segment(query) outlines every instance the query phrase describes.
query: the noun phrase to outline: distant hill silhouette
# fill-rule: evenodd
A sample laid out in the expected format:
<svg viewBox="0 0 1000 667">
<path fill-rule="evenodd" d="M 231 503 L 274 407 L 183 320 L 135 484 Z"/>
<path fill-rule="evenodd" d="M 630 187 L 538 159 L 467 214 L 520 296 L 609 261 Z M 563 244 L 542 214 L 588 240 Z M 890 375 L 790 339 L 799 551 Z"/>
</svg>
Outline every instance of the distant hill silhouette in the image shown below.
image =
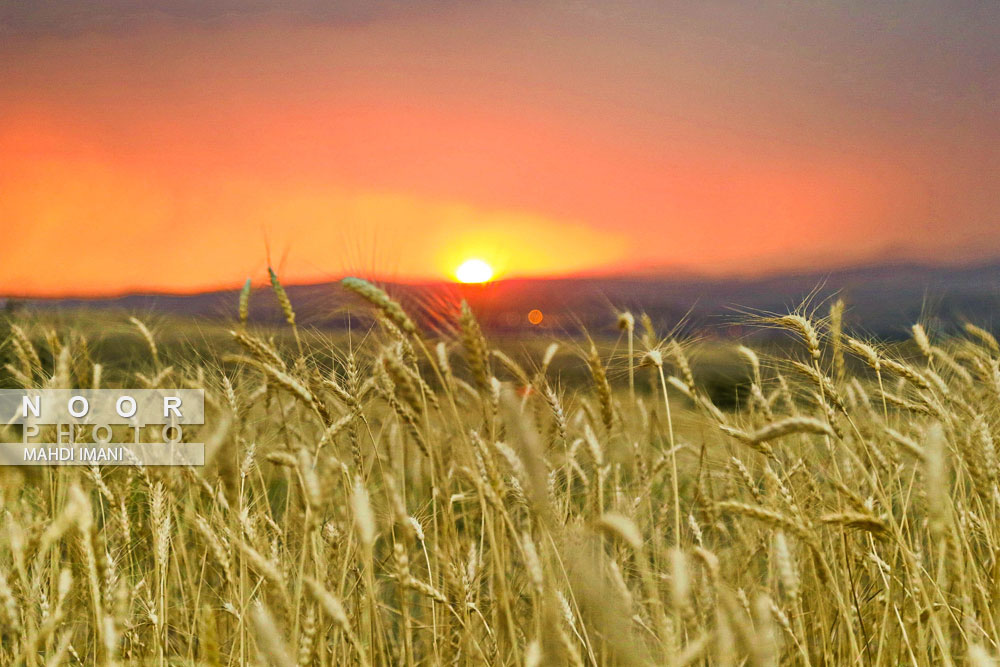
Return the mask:
<svg viewBox="0 0 1000 667">
<path fill-rule="evenodd" d="M 446 329 L 453 326 L 454 314 L 463 297 L 472 304 L 485 327 L 495 333 L 578 332 L 584 328 L 597 334 L 614 331 L 616 308 L 648 313 L 662 331 L 682 324 L 682 328 L 720 336 L 745 334 L 749 313 L 784 313 L 804 303 L 824 315 L 828 301 L 839 293 L 848 304 L 848 323 L 867 333 L 888 338 L 905 337 L 911 324 L 921 320 L 937 330 L 951 330 L 967 320 L 995 331 L 1000 321 L 1000 261 L 973 266 L 945 267 L 909 263 L 873 265 L 822 272 L 800 272 L 760 277 L 703 278 L 623 277 L 503 280 L 483 286 L 442 283 L 384 285 L 426 328 Z M 110 298 L 22 299 L 21 306 L 28 309 L 118 309 L 135 312 L 153 312 L 215 320 L 235 319 L 238 289 L 188 295 L 134 294 Z M 336 283 L 288 286 L 287 290 L 303 325 L 324 328 L 346 328 L 349 314 L 364 319 L 371 313 Z M 281 323 L 282 317 L 268 286 L 255 287 L 251 300 L 251 320 L 260 323 Z M 526 314 L 536 308 L 545 316 L 540 326 L 530 325 Z"/>
</svg>

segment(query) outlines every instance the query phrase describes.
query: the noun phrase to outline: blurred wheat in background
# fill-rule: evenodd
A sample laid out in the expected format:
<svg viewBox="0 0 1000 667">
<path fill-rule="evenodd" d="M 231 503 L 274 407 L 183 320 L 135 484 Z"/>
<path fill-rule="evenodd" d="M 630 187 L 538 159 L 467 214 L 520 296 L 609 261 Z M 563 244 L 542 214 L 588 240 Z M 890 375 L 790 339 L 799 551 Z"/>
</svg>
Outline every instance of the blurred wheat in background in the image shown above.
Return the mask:
<svg viewBox="0 0 1000 667">
<path fill-rule="evenodd" d="M 454 314 L 454 336 L 431 336 L 387 293 L 363 280 L 344 280 L 376 324 L 350 338 L 297 329 L 293 305 L 272 272 L 288 331 L 249 327 L 250 285 L 244 288 L 230 340 L 168 354 L 158 344 L 158 328 L 134 319 L 132 334 L 146 352 L 111 369 L 97 363 L 76 329 L 12 317 L 3 351 L 7 386 L 92 387 L 114 381 L 126 386 L 205 387 L 207 419 L 202 434 L 208 462 L 204 468 L 3 468 L 0 543 L 0 664 L 116 664 L 226 665 L 455 664 L 818 665 L 993 664 L 1000 616 L 1000 496 L 996 439 L 1000 422 L 1000 348 L 990 333 L 970 325 L 964 337 L 943 339 L 917 325 L 910 344 L 890 346 L 852 337 L 842 326 L 844 306 L 759 320 L 791 334 L 785 347 L 728 350 L 745 377 L 731 406 L 717 405 L 699 378 L 698 358 L 708 345 L 666 337 L 639 313 L 619 313 L 620 340 L 566 340 L 519 350 L 493 347 L 468 306 Z M 557 373 L 555 364 L 586 369 L 586 376 Z"/>
</svg>

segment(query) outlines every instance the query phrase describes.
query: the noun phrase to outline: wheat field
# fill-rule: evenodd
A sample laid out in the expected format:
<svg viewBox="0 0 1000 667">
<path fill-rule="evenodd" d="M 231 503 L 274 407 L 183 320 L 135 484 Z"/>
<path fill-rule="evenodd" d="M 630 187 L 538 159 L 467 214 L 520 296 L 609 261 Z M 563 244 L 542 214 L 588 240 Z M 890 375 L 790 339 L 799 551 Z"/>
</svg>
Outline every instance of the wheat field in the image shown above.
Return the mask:
<svg viewBox="0 0 1000 667">
<path fill-rule="evenodd" d="M 81 331 L 13 317 L 2 350 L 7 387 L 204 387 L 207 425 L 187 438 L 206 443 L 205 467 L 0 468 L 0 665 L 442 665 L 993 665 L 1000 617 L 1000 493 L 995 439 L 1000 430 L 1000 348 L 989 332 L 969 324 L 963 335 L 944 337 L 914 324 L 912 341 L 892 347 L 842 331 L 844 306 L 757 319 L 759 325 L 788 332 L 788 344 L 755 350 L 728 342 L 746 378 L 734 407 L 718 408 L 699 377 L 697 359 L 704 345 L 659 333 L 640 313 L 608 313 L 621 332 L 617 340 L 557 339 L 529 354 L 491 344 L 466 305 L 454 317 L 454 335 L 428 334 L 380 288 L 359 279 L 343 280 L 374 325 L 348 338 L 299 329 L 293 305 L 271 273 L 288 325 L 279 332 L 248 325 L 251 291 L 245 287 L 227 341 L 168 356 L 157 342 L 163 331 L 133 318 L 131 335 L 145 351 L 114 368 L 96 362 Z M 554 361 L 587 374 L 562 375 Z"/>
</svg>

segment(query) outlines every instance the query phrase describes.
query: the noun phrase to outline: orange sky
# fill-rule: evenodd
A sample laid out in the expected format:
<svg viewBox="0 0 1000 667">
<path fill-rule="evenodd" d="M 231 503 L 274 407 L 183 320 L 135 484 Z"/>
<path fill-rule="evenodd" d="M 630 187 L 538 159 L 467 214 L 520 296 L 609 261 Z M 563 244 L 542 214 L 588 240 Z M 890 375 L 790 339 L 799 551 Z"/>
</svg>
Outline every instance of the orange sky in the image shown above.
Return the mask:
<svg viewBox="0 0 1000 667">
<path fill-rule="evenodd" d="M 72 4 L 44 0 L 0 6 L 0 294 L 107 294 L 134 289 L 185 290 L 238 285 L 247 275 L 264 279 L 267 247 L 287 282 L 329 279 L 351 272 L 397 279 L 442 278 L 468 256 L 482 256 L 506 276 L 647 271 L 745 273 L 902 257 L 949 261 L 977 260 L 1000 254 L 998 93 L 1000 89 L 1000 6 L 992 3 L 914 3 L 874 2 L 848 10 L 839 3 L 626 3 L 579 2 L 351 4 L 323 11 L 315 3 L 158 0 L 141 12 L 123 0 L 88 0 Z"/>
</svg>

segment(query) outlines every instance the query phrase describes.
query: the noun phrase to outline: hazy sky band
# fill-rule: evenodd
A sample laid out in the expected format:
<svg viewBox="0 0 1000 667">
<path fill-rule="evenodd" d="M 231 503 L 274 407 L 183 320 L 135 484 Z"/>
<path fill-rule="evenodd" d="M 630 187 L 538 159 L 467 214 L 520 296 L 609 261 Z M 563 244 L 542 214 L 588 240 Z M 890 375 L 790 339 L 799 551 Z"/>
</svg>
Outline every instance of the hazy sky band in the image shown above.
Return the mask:
<svg viewBox="0 0 1000 667">
<path fill-rule="evenodd" d="M 1000 84 L 1000 6 L 995 3 L 591 3 L 344 3 L 164 2 L 141 12 L 121 3 L 0 3 L 0 224 L 4 232 L 0 293 L 112 292 L 132 288 L 183 289 L 232 284 L 263 271 L 266 243 L 291 280 L 321 279 L 355 271 L 410 279 L 443 277 L 467 255 L 484 255 L 509 275 L 677 269 L 722 273 L 858 261 L 886 256 L 965 261 L 989 256 L 1000 240 L 996 196 L 1000 135 L 996 111 Z"/>
</svg>

